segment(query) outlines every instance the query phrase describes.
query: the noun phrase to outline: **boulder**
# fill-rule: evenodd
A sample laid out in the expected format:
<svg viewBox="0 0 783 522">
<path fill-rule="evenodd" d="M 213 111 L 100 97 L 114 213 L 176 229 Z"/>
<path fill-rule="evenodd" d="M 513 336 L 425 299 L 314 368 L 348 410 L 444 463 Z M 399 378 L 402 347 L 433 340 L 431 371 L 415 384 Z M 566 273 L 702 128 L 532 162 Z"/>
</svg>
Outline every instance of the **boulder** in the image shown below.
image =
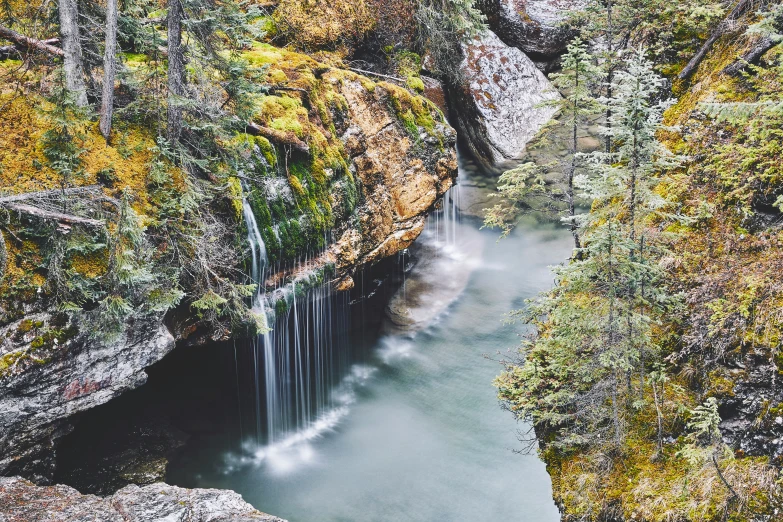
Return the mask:
<svg viewBox="0 0 783 522">
<path fill-rule="evenodd" d="M 586 0 L 480 0 L 479 4 L 482 11 L 487 17 L 489 27 L 507 44 L 518 48 L 538 59 L 548 61 L 563 52 L 572 35 L 571 31 L 561 25 L 569 11 L 584 9 L 587 4 Z"/>
<path fill-rule="evenodd" d="M 0 478 L 0 521 L 7 522 L 155 522 L 159 521 L 174 522 L 286 522 L 279 518 L 261 513 L 243 500 L 239 494 L 232 491 L 209 489 L 186 489 L 158 483 L 142 487 L 131 485 L 120 490 L 110 497 L 103 498 L 92 495 L 83 495 L 73 488 L 64 485 L 50 486 L 38 486 L 18 477 Z"/>
<path fill-rule="evenodd" d="M 463 142 L 484 166 L 501 168 L 520 159 L 524 153 L 526 145 L 552 117 L 557 109 L 541 105 L 545 102 L 556 99 L 560 96 L 545 76 L 521 50 L 505 45 L 492 31 L 486 31 L 482 36 L 463 46 L 464 59 L 461 65 L 462 83 L 449 98 L 454 105 L 453 113 Z"/>
</svg>

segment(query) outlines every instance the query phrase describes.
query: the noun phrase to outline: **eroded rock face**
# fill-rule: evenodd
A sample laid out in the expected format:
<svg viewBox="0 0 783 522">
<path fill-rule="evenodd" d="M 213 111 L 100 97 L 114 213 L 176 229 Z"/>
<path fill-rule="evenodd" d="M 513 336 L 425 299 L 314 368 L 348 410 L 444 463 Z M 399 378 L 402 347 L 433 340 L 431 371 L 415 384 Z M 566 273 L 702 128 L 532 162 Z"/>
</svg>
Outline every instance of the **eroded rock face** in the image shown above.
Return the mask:
<svg viewBox="0 0 783 522">
<path fill-rule="evenodd" d="M 487 31 L 484 35 L 462 48 L 465 56 L 461 66 L 463 84 L 456 92 L 452 99 L 456 121 L 464 141 L 475 157 L 490 167 L 501 167 L 522 157 L 526 145 L 551 118 L 557 110 L 552 107 L 541 107 L 542 103 L 560 96 L 544 75 L 521 50 L 505 45 L 494 33 Z"/>
<path fill-rule="evenodd" d="M 54 449 L 57 441 L 71 430 L 68 417 L 108 401 L 122 393 L 137 387 L 147 381 L 144 368 L 158 361 L 174 347 L 174 339 L 158 318 L 132 323 L 119 339 L 110 342 L 92 338 L 72 324 L 60 324 L 61 319 L 46 313 L 38 313 L 0 328 L 0 356 L 3 362 L 0 372 L 0 475 L 20 474 L 45 484 L 54 472 Z"/>
<path fill-rule="evenodd" d="M 457 172 L 456 133 L 447 123 L 435 120 L 429 129 L 417 124 L 415 134 L 404 127 L 389 107 L 394 105 L 392 87 L 379 84 L 370 92 L 358 81 L 342 81 L 340 92 L 347 102 L 351 122 L 340 136 L 350 157 L 352 171 L 361 183 L 361 201 L 357 211 L 357 223 L 344 231 L 332 249 L 335 255 L 337 272 L 341 279 L 338 288 L 345 289 L 352 287 L 351 273 L 358 267 L 378 261 L 408 247 L 422 232 L 427 214 L 440 197 L 451 187 Z"/>
<path fill-rule="evenodd" d="M 261 513 L 245 502 L 239 494 L 232 491 L 209 489 L 186 489 L 158 483 L 142 487 L 131 485 L 120 490 L 110 497 L 103 498 L 91 495 L 83 495 L 74 489 L 63 485 L 44 487 L 35 485 L 18 477 L 0 478 L 0 519 L 4 522 L 187 522 L 286 522 L 282 519 Z"/>
<path fill-rule="evenodd" d="M 490 28 L 506 43 L 533 55 L 535 59 L 549 60 L 563 52 L 572 35 L 569 30 L 561 26 L 569 11 L 576 11 L 586 8 L 586 0 L 481 0 L 479 4 L 482 11 L 487 17 Z"/>
<path fill-rule="evenodd" d="M 725 441 L 734 449 L 751 456 L 768 456 L 776 462 L 783 460 L 783 408 L 779 408 L 783 401 L 783 388 L 778 368 L 771 361 L 769 355 L 752 353 L 747 355 L 741 363 L 730 369 L 726 369 L 726 382 L 734 382 L 733 386 L 720 399 L 721 433 Z"/>
</svg>

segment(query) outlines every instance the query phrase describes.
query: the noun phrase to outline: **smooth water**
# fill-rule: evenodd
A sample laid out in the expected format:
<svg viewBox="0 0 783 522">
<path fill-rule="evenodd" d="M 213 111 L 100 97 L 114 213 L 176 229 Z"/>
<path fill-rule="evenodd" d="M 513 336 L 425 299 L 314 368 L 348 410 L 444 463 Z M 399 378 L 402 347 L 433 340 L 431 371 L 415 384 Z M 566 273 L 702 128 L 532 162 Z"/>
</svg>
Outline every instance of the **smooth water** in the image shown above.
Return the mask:
<svg viewBox="0 0 783 522">
<path fill-rule="evenodd" d="M 570 235 L 555 224 L 524 223 L 509 238 L 499 241 L 495 231 L 479 230 L 480 222 L 465 216 L 459 220 L 452 209 L 440 213 L 450 230 L 431 224 L 415 248 L 420 259 L 388 308 L 412 320 L 403 325 L 389 323 L 380 337 L 370 337 L 368 355 L 354 364 L 335 392 L 341 405 L 303 431 L 291 435 L 271 446 L 238 448 L 238 442 L 215 448 L 215 439 L 188 444 L 180 458 L 170 464 L 168 481 L 183 486 L 234 489 L 258 509 L 296 522 L 317 521 L 501 521 L 556 522 L 560 516 L 552 501 L 550 479 L 537 456 L 514 453 L 523 447 L 518 438 L 523 427 L 498 405 L 492 381 L 502 368 L 496 361 L 517 344 L 523 327 L 502 322 L 507 311 L 523 306 L 524 300 L 554 284 L 547 266 L 561 262 L 570 255 Z M 473 205 L 482 195 L 475 174 L 463 168 L 461 198 Z"/>
</svg>

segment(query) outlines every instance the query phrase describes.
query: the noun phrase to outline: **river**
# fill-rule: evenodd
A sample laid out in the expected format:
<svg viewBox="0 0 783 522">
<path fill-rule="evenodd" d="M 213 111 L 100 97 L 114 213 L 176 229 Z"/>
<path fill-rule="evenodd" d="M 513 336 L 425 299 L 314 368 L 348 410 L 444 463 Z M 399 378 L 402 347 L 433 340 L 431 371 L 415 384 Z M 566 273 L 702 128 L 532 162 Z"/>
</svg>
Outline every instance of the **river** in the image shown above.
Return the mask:
<svg viewBox="0 0 783 522">
<path fill-rule="evenodd" d="M 553 285 L 548 266 L 561 262 L 570 255 L 570 235 L 556 225 L 527 221 L 507 238 L 499 241 L 497 231 L 481 230 L 475 207 L 491 181 L 469 165 L 461 165 L 460 186 L 451 196 L 464 207 L 461 219 L 449 218 L 450 233 L 432 223 L 413 249 L 418 260 L 391 304 L 393 309 L 411 319 L 406 327 L 385 325 L 380 336 L 370 336 L 367 354 L 351 367 L 340 413 L 274 447 L 238 449 L 229 437 L 204 436 L 191 441 L 170 465 L 167 480 L 180 486 L 234 489 L 258 509 L 298 522 L 321 521 L 501 521 L 556 522 L 560 518 L 552 500 L 550 479 L 538 456 L 514 453 L 522 447 L 518 437 L 523 427 L 499 407 L 491 382 L 501 369 L 497 359 L 518 343 L 522 327 L 503 323 L 504 314 L 523 305 L 524 300 Z"/>
</svg>

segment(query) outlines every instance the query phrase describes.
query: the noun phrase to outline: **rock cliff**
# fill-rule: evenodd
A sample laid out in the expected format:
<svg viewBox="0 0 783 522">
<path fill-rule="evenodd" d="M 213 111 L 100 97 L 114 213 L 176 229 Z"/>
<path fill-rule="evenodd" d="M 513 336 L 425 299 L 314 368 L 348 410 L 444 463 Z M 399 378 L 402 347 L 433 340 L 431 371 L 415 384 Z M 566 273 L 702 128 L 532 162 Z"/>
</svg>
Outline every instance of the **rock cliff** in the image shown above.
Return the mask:
<svg viewBox="0 0 783 522">
<path fill-rule="evenodd" d="M 584 0 L 481 0 L 479 4 L 482 11 L 486 16 L 490 27 L 506 44 L 519 48 L 536 59 L 551 60 L 564 51 L 572 35 L 570 30 L 562 26 L 568 12 L 583 9 L 588 3 Z"/>
<path fill-rule="evenodd" d="M 103 403 L 124 392 L 139 386 L 147 380 L 143 369 L 161 359 L 174 347 L 175 340 L 158 319 L 128 325 L 122 337 L 110 342 L 93 338 L 86 332 L 81 332 L 60 314 L 39 313 L 0 328 L 0 419 L 0 474 L 22 474 L 37 481 L 47 482 L 54 470 L 54 452 L 58 439 L 71 431 L 68 417 Z"/>
<path fill-rule="evenodd" d="M 305 56 L 262 45 L 249 58 L 270 64 L 270 75 L 290 78 L 294 94 L 264 96 L 255 124 L 264 129 L 285 129 L 267 139 L 256 135 L 256 156 L 248 160 L 249 198 L 275 268 L 269 272 L 279 286 L 296 275 L 296 266 L 311 270 L 332 266 L 333 284 L 344 290 L 352 286 L 351 273 L 362 265 L 371 264 L 410 245 L 422 231 L 426 214 L 451 185 L 457 170 L 454 132 L 439 109 L 431 102 L 399 86 L 371 80 L 347 70 L 325 66 Z M 159 315 L 125 326 L 123 335 L 113 341 L 94 338 L 66 314 L 46 312 L 45 300 L 33 295 L 38 313 L 30 306 L 0 329 L 0 474 L 18 474 L 44 483 L 52 477 L 56 441 L 70 430 L 68 417 L 102 403 L 145 382 L 144 368 L 158 361 L 173 348 L 175 340 L 193 336 L 188 342 L 209 339 L 209 334 L 193 334 L 199 321 L 192 312 L 183 319 L 169 319 L 172 335 Z M 312 255 L 309 265 L 295 262 Z M 299 142 L 299 150 L 289 144 Z"/>
</svg>

